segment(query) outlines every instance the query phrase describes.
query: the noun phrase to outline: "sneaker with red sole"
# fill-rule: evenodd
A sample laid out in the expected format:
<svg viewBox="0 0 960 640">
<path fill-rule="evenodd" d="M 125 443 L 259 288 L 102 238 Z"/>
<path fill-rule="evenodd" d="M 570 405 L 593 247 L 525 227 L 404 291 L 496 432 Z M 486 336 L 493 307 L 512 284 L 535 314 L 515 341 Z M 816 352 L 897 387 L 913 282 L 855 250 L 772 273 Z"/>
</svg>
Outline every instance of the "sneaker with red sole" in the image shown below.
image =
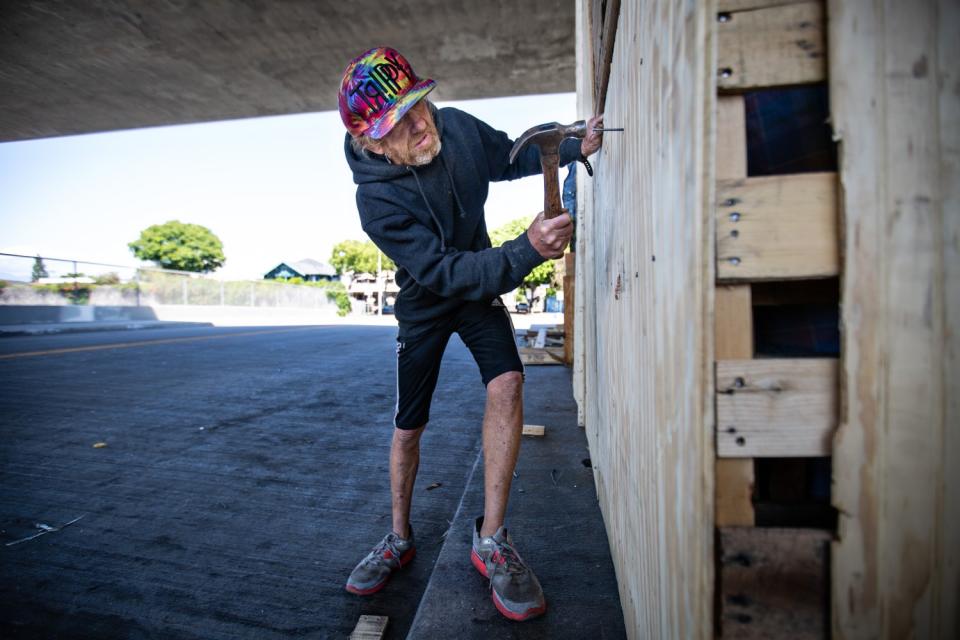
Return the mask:
<svg viewBox="0 0 960 640">
<path fill-rule="evenodd" d="M 350 575 L 346 584 L 346 591 L 359 595 L 369 595 L 375 593 L 384 587 L 393 573 L 409 563 L 415 555 L 415 550 L 413 530 L 411 525 L 408 539 L 402 538 L 393 532 L 388 533 L 354 569 Z"/>
<path fill-rule="evenodd" d="M 478 517 L 475 524 L 471 557 L 472 564 L 482 575 L 490 580 L 491 597 L 498 611 L 508 619 L 519 621 L 530 619 L 545 614 L 546 604 L 541 586 L 535 575 L 522 559 L 514 546 L 507 530 L 502 526 L 491 536 L 484 537 L 480 535 L 483 517 Z"/>
</svg>

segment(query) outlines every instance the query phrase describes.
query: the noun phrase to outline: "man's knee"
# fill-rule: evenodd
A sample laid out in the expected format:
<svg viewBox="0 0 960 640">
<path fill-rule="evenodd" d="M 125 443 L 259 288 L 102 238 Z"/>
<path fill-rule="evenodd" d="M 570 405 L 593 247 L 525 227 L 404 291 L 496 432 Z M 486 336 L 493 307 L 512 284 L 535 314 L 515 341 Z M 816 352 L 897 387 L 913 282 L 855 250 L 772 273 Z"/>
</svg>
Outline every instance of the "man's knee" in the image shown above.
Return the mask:
<svg viewBox="0 0 960 640">
<path fill-rule="evenodd" d="M 406 429 L 394 428 L 394 445 L 406 450 L 416 449 L 419 444 L 420 438 L 425 427 L 425 425 L 415 429 Z"/>
<path fill-rule="evenodd" d="M 523 380 L 523 373 L 515 371 L 510 371 L 499 375 L 489 382 L 487 386 L 487 394 L 505 400 L 518 400 L 522 398 Z"/>
</svg>

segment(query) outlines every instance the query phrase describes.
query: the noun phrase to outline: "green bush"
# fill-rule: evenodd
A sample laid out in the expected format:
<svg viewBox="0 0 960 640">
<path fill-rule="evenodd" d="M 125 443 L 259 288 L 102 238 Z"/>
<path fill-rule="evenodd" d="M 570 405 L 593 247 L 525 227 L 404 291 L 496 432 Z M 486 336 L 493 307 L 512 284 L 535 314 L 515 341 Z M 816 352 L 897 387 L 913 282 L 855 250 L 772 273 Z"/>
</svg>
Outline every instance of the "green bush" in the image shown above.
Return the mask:
<svg viewBox="0 0 960 640">
<path fill-rule="evenodd" d="M 331 281 L 323 280 L 305 283 L 305 285 L 326 289 L 326 294 L 328 299 L 335 302 L 338 308 L 337 316 L 344 317 L 352 311 L 352 306 L 350 298 L 343 283 L 338 280 Z"/>
</svg>

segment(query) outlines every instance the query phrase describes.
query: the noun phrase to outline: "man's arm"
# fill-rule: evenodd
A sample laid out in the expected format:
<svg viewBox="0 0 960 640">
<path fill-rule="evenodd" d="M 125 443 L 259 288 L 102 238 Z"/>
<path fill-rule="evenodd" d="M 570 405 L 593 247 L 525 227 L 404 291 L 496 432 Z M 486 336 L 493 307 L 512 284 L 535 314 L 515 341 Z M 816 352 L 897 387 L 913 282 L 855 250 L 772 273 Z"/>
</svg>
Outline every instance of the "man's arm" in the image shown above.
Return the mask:
<svg viewBox="0 0 960 640">
<path fill-rule="evenodd" d="M 489 174 L 492 181 L 512 180 L 542 173 L 539 148 L 535 145 L 527 145 L 522 149 L 513 164 L 508 161 L 514 142 L 506 133 L 494 129 L 482 121 L 475 118 L 477 129 L 480 136 L 486 157 Z M 577 159 L 580 154 L 580 141 L 576 139 L 568 139 L 561 143 L 559 151 L 560 165 L 564 166 Z"/>
<path fill-rule="evenodd" d="M 398 208 L 363 224 L 364 230 L 381 250 L 397 264 L 405 268 L 420 285 L 443 297 L 476 300 L 489 299 L 516 288 L 531 270 L 546 259 L 560 256 L 572 233 L 572 225 L 568 214 L 547 221 L 540 215 L 524 233 L 498 247 L 477 251 L 462 251 L 449 247 L 442 251 L 439 238 L 434 230 L 422 224 L 409 214 Z"/>
</svg>

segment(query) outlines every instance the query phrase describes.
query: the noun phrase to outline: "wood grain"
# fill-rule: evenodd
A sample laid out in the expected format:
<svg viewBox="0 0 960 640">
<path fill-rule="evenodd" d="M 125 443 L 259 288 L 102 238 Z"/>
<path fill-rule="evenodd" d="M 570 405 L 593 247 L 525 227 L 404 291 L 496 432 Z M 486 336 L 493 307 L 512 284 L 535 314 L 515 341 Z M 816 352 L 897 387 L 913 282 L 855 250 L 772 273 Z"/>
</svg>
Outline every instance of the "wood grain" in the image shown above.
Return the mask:
<svg viewBox="0 0 960 640">
<path fill-rule="evenodd" d="M 605 136 L 603 148 L 596 158 L 592 192 L 579 229 L 577 298 L 585 300 L 584 351 L 586 429 L 599 497 L 618 578 L 626 627 L 630 638 L 707 638 L 712 629 L 714 447 L 711 422 L 706 421 L 712 362 L 710 318 L 707 307 L 713 285 L 708 249 L 713 241 L 708 193 L 714 154 L 707 135 L 714 101 L 708 28 L 714 19 L 713 2 L 680 4 L 667 0 L 622 2 L 606 97 L 605 122 L 626 128 L 623 134 Z"/>
<path fill-rule="evenodd" d="M 721 280 L 751 280 L 796 279 L 835 276 L 839 271 L 839 253 L 836 173 L 824 172 L 720 181 L 717 190 L 717 277 Z"/>
<path fill-rule="evenodd" d="M 808 358 L 794 359 L 723 360 L 717 362 L 717 454 L 723 457 L 801 457 L 830 456 L 832 437 L 837 424 L 838 398 L 837 359 Z"/>
<path fill-rule="evenodd" d="M 830 73 L 831 116 L 838 142 L 844 230 L 841 320 L 844 348 L 841 379 L 842 411 L 833 461 L 835 505 L 839 514 L 839 538 L 833 548 L 833 631 L 836 638 L 960 638 L 960 442 L 957 359 L 960 348 L 960 256 L 960 81 L 956 63 L 959 58 L 960 8 L 955 1 L 830 3 L 829 37 L 832 54 Z"/>
<path fill-rule="evenodd" d="M 824 11 L 822 2 L 815 1 L 773 7 L 730 14 L 729 19 L 717 23 L 718 43 L 717 80 L 718 88 L 732 90 L 818 82 L 826 79 L 826 59 Z"/>
</svg>

